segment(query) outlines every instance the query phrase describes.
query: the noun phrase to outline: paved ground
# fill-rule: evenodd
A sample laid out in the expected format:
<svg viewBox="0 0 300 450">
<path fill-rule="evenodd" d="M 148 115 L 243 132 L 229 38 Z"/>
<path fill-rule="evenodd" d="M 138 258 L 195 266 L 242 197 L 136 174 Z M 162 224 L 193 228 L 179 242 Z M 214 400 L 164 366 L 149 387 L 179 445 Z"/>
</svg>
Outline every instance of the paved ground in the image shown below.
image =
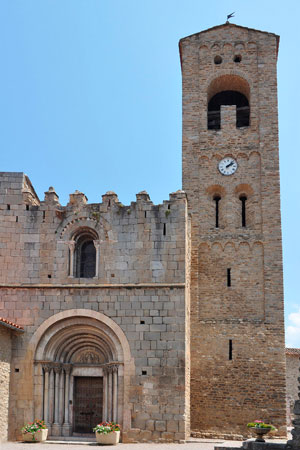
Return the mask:
<svg viewBox="0 0 300 450">
<path fill-rule="evenodd" d="M 124 444 L 120 443 L 117 448 L 120 450 L 191 450 L 214 450 L 214 446 L 228 446 L 240 448 L 242 444 L 241 441 L 228 441 L 204 439 L 198 439 L 193 442 L 182 444 L 153 444 L 149 443 L 141 444 Z M 72 443 L 42 443 L 44 444 L 35 443 L 9 442 L 0 444 L 0 450 L 33 450 L 31 449 L 40 450 L 82 450 L 89 449 L 92 447 L 100 447 L 94 443 L 79 444 Z M 277 440 L 274 442 L 287 442 Z M 108 447 L 112 449 L 117 447 Z"/>
</svg>

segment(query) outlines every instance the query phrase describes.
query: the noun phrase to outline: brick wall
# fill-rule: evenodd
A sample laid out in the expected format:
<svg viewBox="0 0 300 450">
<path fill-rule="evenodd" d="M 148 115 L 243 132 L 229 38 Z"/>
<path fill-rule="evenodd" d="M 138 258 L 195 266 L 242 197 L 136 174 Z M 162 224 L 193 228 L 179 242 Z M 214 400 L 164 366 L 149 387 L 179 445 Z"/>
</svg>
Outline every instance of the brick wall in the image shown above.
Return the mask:
<svg viewBox="0 0 300 450">
<path fill-rule="evenodd" d="M 191 281 L 191 428 L 198 436 L 247 435 L 246 423 L 259 418 L 275 423 L 281 434 L 285 434 L 285 353 L 284 337 L 279 173 L 276 74 L 278 39 L 276 35 L 227 24 L 189 36 L 180 41 L 183 87 L 183 188 L 187 194 L 189 211 L 192 217 Z M 236 106 L 221 106 L 221 126 L 219 130 L 208 129 L 207 109 L 209 100 L 217 93 L 230 90 L 238 91 L 248 99 L 250 107 L 250 125 L 236 128 Z M 228 155 L 237 161 L 237 171 L 230 176 L 223 176 L 218 169 L 218 163 Z M 242 207 L 241 196 L 246 196 L 246 226 L 242 226 Z M 219 199 L 219 226 L 216 228 L 216 195 Z M 230 269 L 231 285 L 226 281 Z M 241 57 L 239 62 L 234 62 L 237 55 Z M 221 63 L 215 64 L 216 55 Z"/>
</svg>

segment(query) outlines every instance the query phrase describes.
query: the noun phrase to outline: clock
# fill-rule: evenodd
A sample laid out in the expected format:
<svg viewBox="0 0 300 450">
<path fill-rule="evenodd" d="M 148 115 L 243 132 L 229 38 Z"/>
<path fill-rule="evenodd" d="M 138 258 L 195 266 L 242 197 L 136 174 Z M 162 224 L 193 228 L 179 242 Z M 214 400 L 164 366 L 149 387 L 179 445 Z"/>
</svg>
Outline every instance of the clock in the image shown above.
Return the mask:
<svg viewBox="0 0 300 450">
<path fill-rule="evenodd" d="M 218 165 L 218 168 L 221 174 L 226 176 L 234 174 L 237 169 L 238 166 L 236 161 L 234 158 L 230 157 L 226 157 L 221 160 Z"/>
</svg>

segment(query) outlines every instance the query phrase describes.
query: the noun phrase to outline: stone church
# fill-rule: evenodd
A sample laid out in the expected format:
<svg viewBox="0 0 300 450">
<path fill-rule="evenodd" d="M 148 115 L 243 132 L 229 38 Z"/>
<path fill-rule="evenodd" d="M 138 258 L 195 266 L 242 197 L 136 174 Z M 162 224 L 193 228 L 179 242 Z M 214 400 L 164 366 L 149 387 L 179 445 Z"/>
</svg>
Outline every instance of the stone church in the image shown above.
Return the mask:
<svg viewBox="0 0 300 450">
<path fill-rule="evenodd" d="M 182 155 L 183 189 L 173 193 L 162 204 L 154 205 L 146 191 L 140 192 L 129 206 L 121 205 L 115 192 L 106 192 L 101 203 L 90 204 L 83 193 L 75 191 L 66 206 L 62 206 L 54 189 L 50 186 L 43 201 L 39 199 L 29 178 L 23 173 L 0 173 L 0 396 L 0 439 L 19 439 L 22 425 L 35 418 L 44 419 L 53 438 L 76 436 L 91 432 L 93 426 L 103 420 L 114 420 L 121 424 L 123 442 L 154 441 L 183 441 L 191 434 L 201 437 L 234 437 L 247 435 L 246 423 L 258 419 L 273 423 L 284 436 L 286 423 L 282 259 L 280 204 L 276 68 L 279 40 L 277 35 L 227 23 L 181 39 L 179 45 L 182 71 L 183 135 Z"/>
</svg>

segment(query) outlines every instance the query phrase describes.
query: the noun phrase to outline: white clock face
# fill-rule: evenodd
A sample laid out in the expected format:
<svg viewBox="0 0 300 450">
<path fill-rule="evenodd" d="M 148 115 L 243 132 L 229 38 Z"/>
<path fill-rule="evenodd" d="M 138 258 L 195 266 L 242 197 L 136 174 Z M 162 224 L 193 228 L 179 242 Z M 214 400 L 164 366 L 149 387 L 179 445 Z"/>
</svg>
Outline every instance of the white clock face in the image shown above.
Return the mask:
<svg viewBox="0 0 300 450">
<path fill-rule="evenodd" d="M 234 158 L 230 157 L 226 157 L 219 162 L 218 167 L 219 170 L 222 175 L 226 175 L 226 176 L 234 174 L 237 169 L 238 166 L 237 163 Z"/>
</svg>

